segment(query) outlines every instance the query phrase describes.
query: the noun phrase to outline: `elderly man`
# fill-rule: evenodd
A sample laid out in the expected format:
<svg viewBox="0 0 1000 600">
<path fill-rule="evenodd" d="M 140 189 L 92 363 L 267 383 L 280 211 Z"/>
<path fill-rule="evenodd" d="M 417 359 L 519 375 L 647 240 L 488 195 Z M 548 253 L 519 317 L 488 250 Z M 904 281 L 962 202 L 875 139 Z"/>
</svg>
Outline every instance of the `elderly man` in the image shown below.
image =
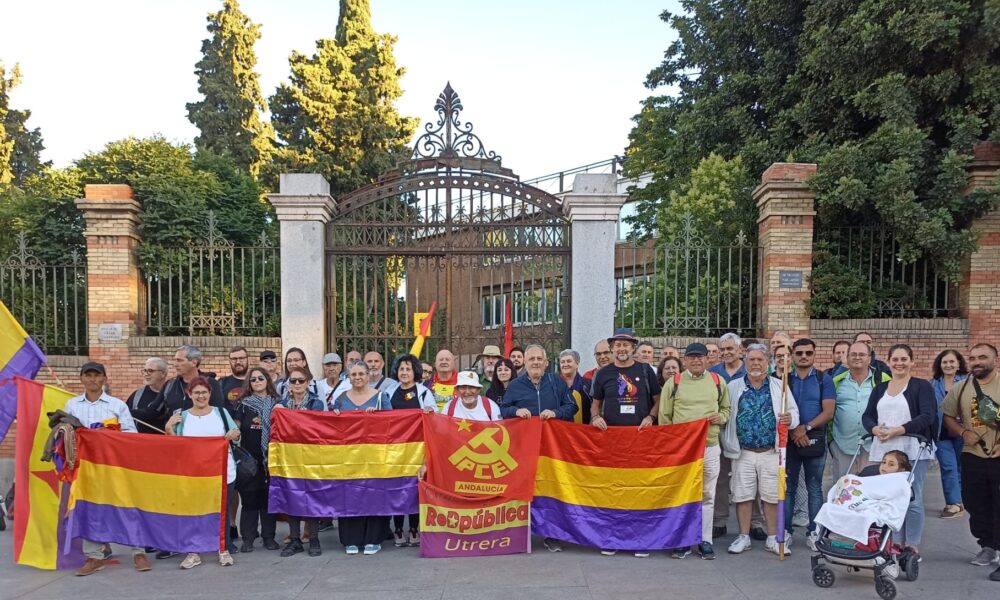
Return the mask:
<svg viewBox="0 0 1000 600">
<path fill-rule="evenodd" d="M 659 423 L 665 425 L 706 419 L 710 422 L 703 462 L 702 542 L 697 548 L 702 559 L 710 560 L 715 558 L 713 543 L 713 521 L 716 486 L 719 475 L 721 450 L 719 444 L 720 428 L 729 421 L 730 405 L 728 389 L 718 374 L 707 372 L 707 349 L 702 343 L 691 343 L 685 351 L 685 371 L 675 376 L 674 380 L 665 382 L 659 406 Z M 691 548 L 678 548 L 672 554 L 673 558 L 682 559 L 691 554 Z"/>
<path fill-rule="evenodd" d="M 463 371 L 456 374 L 456 383 L 454 387 L 455 394 L 444 406 L 442 413 L 450 417 L 479 421 L 498 421 L 502 419 L 502 409 L 493 400 L 480 395 L 482 387 L 476 374 L 472 371 Z"/>
<path fill-rule="evenodd" d="M 495 366 L 502 357 L 499 347 L 495 345 L 486 345 L 481 353 L 476 357 L 481 367 L 482 375 L 480 382 L 485 389 L 491 385 Z"/>
<path fill-rule="evenodd" d="M 592 384 L 587 382 L 579 373 L 580 355 L 576 350 L 566 349 L 559 353 L 559 375 L 568 388 L 577 406 L 577 411 L 574 417 L 574 421 L 581 424 L 589 424 L 591 400 L 590 392 Z"/>
<path fill-rule="evenodd" d="M 721 358 L 721 362 L 709 368 L 709 371 L 716 373 L 727 383 L 735 379 L 740 378 L 746 375 L 746 371 L 744 363 L 741 357 L 742 341 L 738 335 L 734 333 L 726 333 L 721 336 L 718 348 Z"/>
<path fill-rule="evenodd" d="M 870 359 L 871 367 L 878 373 L 883 373 L 891 375 L 891 370 L 887 364 L 877 358 L 875 351 L 873 348 L 874 341 L 873 337 L 869 332 L 861 331 L 855 335 L 853 342 L 857 342 L 864 343 L 870 352 Z"/>
<path fill-rule="evenodd" d="M 730 554 L 739 554 L 751 548 L 750 530 L 752 506 L 757 495 L 761 497 L 767 527 L 766 550 L 775 553 L 779 552 L 776 536 L 778 526 L 784 526 L 776 521 L 779 483 L 777 445 L 778 441 L 777 428 L 780 423 L 795 429 L 798 425 L 798 409 L 790 391 L 785 392 L 786 410 L 782 408 L 783 385 L 781 380 L 768 376 L 769 355 L 764 345 L 751 345 L 747 352 L 747 374 L 742 378 L 731 381 L 727 386 L 732 402 L 729 424 L 723 432 L 722 443 L 725 454 L 733 461 L 732 488 L 733 500 L 736 505 L 740 533 L 728 548 Z"/>
<path fill-rule="evenodd" d="M 649 365 L 653 365 L 655 358 L 655 347 L 650 341 L 640 341 L 636 348 L 635 357 L 636 361 Z"/>
<path fill-rule="evenodd" d="M 393 382 L 383 374 L 385 363 L 383 356 L 378 351 L 370 351 L 365 354 L 364 361 L 369 368 L 369 386 L 381 392 L 385 392 L 393 387 Z"/>
<path fill-rule="evenodd" d="M 436 354 L 434 376 L 431 381 L 429 386 L 435 397 L 439 412 L 443 409 L 445 405 L 455 394 L 455 387 L 457 380 L 457 373 L 454 369 L 454 364 L 455 358 L 452 352 L 446 349 L 442 349 Z"/>
<path fill-rule="evenodd" d="M 529 418 L 534 415 L 544 419 L 556 418 L 572 422 L 577 406 L 565 383 L 558 377 L 546 371 L 548 364 L 546 353 L 543 347 L 534 344 L 528 346 L 525 352 L 525 372 L 510 382 L 501 404 L 501 411 L 504 418 Z"/>
<path fill-rule="evenodd" d="M 867 407 L 872 390 L 881 383 L 890 381 L 891 377 L 888 373 L 876 371 L 871 365 L 871 352 L 864 342 L 855 342 L 850 346 L 847 357 L 849 369 L 833 377 L 833 382 L 836 388 L 836 404 L 832 430 L 832 441 L 830 445 L 830 458 L 833 472 L 837 477 L 845 474 L 856 450 L 859 454 L 851 473 L 857 474 L 869 461 L 870 440 L 861 448 L 861 439 L 866 433 L 862 424 L 862 416 Z"/>
<path fill-rule="evenodd" d="M 344 379 L 341 376 L 343 369 L 343 363 L 339 353 L 332 352 L 324 355 L 322 359 L 323 378 L 317 382 L 317 392 L 320 399 L 329 407 L 335 398 L 335 392 Z"/>
<path fill-rule="evenodd" d="M 151 357 L 146 360 L 141 372 L 145 384 L 131 393 L 126 402 L 132 416 L 137 425 L 139 433 L 162 433 L 166 419 L 154 406 L 156 398 L 162 389 L 167 379 L 168 365 L 161 357 Z"/>
<path fill-rule="evenodd" d="M 721 349 L 719 344 L 709 342 L 705 344 L 708 350 L 707 363 L 710 369 L 721 362 Z"/>
<path fill-rule="evenodd" d="M 137 433 L 136 427 L 127 405 L 119 399 L 106 394 L 104 390 L 107 379 L 105 367 L 101 363 L 87 362 L 80 369 L 80 381 L 84 389 L 84 394 L 74 397 L 67 401 L 65 412 L 79 419 L 85 428 L 110 421 L 117 421 L 121 432 Z M 83 540 L 83 550 L 87 559 L 84 565 L 75 572 L 76 576 L 87 576 L 105 568 L 106 560 L 102 543 L 88 540 Z M 139 572 L 149 571 L 151 567 L 144 548 L 136 547 L 132 549 L 134 567 Z"/>
<path fill-rule="evenodd" d="M 613 356 L 609 345 L 606 339 L 602 339 L 595 344 L 594 352 L 594 356 L 597 366 L 584 373 L 583 376 L 588 385 L 588 389 L 592 389 L 593 379 L 597 371 L 613 362 Z"/>
<path fill-rule="evenodd" d="M 192 345 L 182 345 L 175 351 L 174 362 L 175 377 L 167 381 L 154 403 L 154 408 L 160 412 L 165 418 L 180 410 L 185 410 L 192 407 L 193 403 L 187 392 L 188 383 L 198 376 L 203 376 L 208 380 L 212 388 L 210 399 L 210 405 L 218 407 L 224 407 L 224 399 L 218 382 L 215 378 L 215 373 L 201 371 L 200 366 L 203 356 L 200 350 Z"/>
<path fill-rule="evenodd" d="M 663 357 L 667 357 L 667 356 L 679 359 L 682 359 L 679 349 L 675 346 L 667 344 L 663 349 L 661 355 Z"/>
</svg>

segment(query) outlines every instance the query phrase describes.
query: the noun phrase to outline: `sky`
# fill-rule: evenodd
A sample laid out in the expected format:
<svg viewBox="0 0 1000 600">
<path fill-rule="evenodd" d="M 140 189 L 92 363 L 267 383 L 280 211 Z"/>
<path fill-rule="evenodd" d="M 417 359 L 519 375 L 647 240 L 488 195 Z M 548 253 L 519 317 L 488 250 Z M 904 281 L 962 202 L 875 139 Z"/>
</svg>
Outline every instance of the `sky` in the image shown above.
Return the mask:
<svg viewBox="0 0 1000 600">
<path fill-rule="evenodd" d="M 665 10 L 677 11 L 676 0 L 623 0 L 613 2 L 582 0 L 370 0 L 375 31 L 396 35 L 395 59 L 407 71 L 401 81 L 404 93 L 397 105 L 402 114 L 418 118 L 422 124 L 434 118 L 433 102 L 449 80 L 465 106 L 462 119 L 472 124 L 487 148 L 502 156 L 504 165 L 527 179 L 610 158 L 626 148 L 632 118 L 651 91 L 643 86 L 647 73 L 658 64 L 676 33 L 658 17 Z M 199 98 L 194 66 L 200 57 L 201 41 L 208 36 L 205 16 L 220 9 L 222 0 L 38 0 L 17 2 L 4 1 L 0 61 L 8 68 L 19 62 L 23 81 L 12 93 L 11 107 L 31 109 L 30 127 L 40 127 L 46 148 L 42 157 L 60 168 L 116 139 L 161 134 L 173 141 L 191 142 L 198 131 L 187 119 L 185 104 Z M 336 0 L 241 0 L 241 9 L 263 28 L 256 49 L 261 86 L 266 97 L 288 76 L 288 57 L 293 49 L 311 55 L 317 39 L 334 37 L 339 4 Z"/>
</svg>

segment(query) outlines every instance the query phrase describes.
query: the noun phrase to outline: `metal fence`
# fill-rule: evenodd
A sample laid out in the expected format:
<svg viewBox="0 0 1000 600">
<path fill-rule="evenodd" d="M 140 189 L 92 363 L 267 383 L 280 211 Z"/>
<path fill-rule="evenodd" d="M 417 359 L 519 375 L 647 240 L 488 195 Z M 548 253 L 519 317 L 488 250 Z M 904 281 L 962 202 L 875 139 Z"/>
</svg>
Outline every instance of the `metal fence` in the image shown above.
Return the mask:
<svg viewBox="0 0 1000 600">
<path fill-rule="evenodd" d="M 87 320 L 87 278 L 86 259 L 75 250 L 71 252 L 67 261 L 61 264 L 46 264 L 37 259 L 28 244 L 24 231 L 17 235 L 17 250 L 9 257 L 0 263 L 0 298 L 26 331 L 47 355 L 86 355 L 88 351 Z"/>
<path fill-rule="evenodd" d="M 237 246 L 222 237 L 217 227 L 215 213 L 209 210 L 206 237 L 198 244 L 167 251 L 167 257 L 154 268 L 147 268 L 145 274 L 145 294 L 146 334 L 153 336 L 184 335 L 223 335 L 274 336 L 280 332 L 280 290 L 279 251 L 263 231 L 255 246 Z"/>
<path fill-rule="evenodd" d="M 757 289 L 760 273 L 760 250 L 742 231 L 730 246 L 715 245 L 699 237 L 694 229 L 692 215 L 683 216 L 680 235 L 664 244 L 655 238 L 642 243 L 627 241 L 617 243 L 615 262 L 617 294 L 615 321 L 616 327 L 632 327 L 639 336 L 676 335 L 715 335 L 730 331 L 749 336 L 755 332 Z"/>
<path fill-rule="evenodd" d="M 959 311 L 958 284 L 938 276 L 929 260 L 922 258 L 912 263 L 902 263 L 898 253 L 899 246 L 891 229 L 879 226 L 860 226 L 823 229 L 816 232 L 817 249 L 827 251 L 850 269 L 856 270 L 867 282 L 872 294 L 873 318 L 955 317 Z"/>
</svg>

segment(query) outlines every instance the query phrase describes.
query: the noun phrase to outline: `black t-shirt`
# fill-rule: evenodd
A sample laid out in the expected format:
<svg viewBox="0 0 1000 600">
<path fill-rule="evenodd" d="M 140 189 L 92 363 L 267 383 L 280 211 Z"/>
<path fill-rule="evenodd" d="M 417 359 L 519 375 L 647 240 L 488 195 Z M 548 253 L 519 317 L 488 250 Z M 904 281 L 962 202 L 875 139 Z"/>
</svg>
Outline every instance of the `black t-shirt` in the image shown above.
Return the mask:
<svg viewBox="0 0 1000 600">
<path fill-rule="evenodd" d="M 136 390 L 129 396 L 126 403 L 134 419 L 138 419 L 153 426 L 163 429 L 165 424 L 165 420 L 160 412 L 151 407 L 151 405 L 159 394 L 148 386 L 144 386 Z M 136 425 L 139 433 L 145 433 L 160 434 L 161 432 L 137 421 Z M 141 394 L 137 399 L 136 395 L 141 392 Z"/>
<path fill-rule="evenodd" d="M 415 386 L 405 389 L 401 386 L 394 391 L 391 399 L 391 403 L 393 410 L 410 409 L 421 409 L 417 387 Z"/>
<path fill-rule="evenodd" d="M 643 363 L 636 362 L 627 367 L 618 367 L 612 364 L 601 369 L 595 374 L 592 393 L 593 398 L 602 401 L 602 415 L 609 426 L 638 426 L 645 417 L 650 415 L 653 405 L 653 397 L 659 395 L 661 388 L 653 370 Z"/>
<path fill-rule="evenodd" d="M 232 375 L 222 378 L 220 381 L 221 390 L 226 403 L 226 407 L 233 410 L 237 403 L 236 402 L 242 391 L 246 379 L 239 379 Z"/>
<path fill-rule="evenodd" d="M 240 446 L 245 449 L 260 462 L 264 464 L 264 459 L 261 444 L 261 440 L 263 432 L 261 420 L 257 412 L 253 409 L 240 402 L 237 408 L 231 411 L 231 415 L 238 424 L 241 433 Z"/>
</svg>

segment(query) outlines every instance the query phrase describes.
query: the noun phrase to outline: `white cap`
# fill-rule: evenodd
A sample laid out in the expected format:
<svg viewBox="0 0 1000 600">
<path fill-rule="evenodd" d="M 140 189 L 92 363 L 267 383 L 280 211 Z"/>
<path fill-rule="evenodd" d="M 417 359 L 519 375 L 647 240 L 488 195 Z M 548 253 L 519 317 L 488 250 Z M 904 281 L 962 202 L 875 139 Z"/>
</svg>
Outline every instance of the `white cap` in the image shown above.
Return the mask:
<svg viewBox="0 0 1000 600">
<path fill-rule="evenodd" d="M 464 386 L 469 386 L 479 388 L 481 389 L 482 386 L 477 375 L 471 371 L 462 371 L 458 373 L 457 380 L 455 387 Z"/>
</svg>

